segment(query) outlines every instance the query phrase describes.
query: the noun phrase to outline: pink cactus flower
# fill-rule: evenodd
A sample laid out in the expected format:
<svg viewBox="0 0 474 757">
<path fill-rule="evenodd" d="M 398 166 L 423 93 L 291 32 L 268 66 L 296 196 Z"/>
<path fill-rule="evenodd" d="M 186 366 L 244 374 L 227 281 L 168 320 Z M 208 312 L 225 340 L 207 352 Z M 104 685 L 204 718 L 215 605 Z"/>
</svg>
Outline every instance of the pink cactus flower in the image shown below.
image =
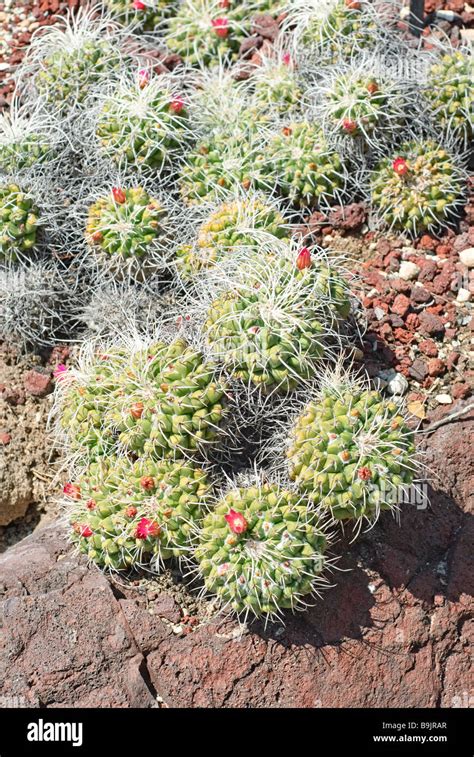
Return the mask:
<svg viewBox="0 0 474 757">
<path fill-rule="evenodd" d="M 300 251 L 297 257 L 296 262 L 297 267 L 300 271 L 311 267 L 311 255 L 310 251 L 307 247 L 303 247 Z"/>
<path fill-rule="evenodd" d="M 61 380 L 65 378 L 65 375 L 68 370 L 67 366 L 63 364 L 58 364 L 55 368 L 53 372 L 53 375 L 56 380 Z"/>
<path fill-rule="evenodd" d="M 146 10 L 146 4 L 141 1 L 143 0 L 135 0 L 132 4 L 133 9 L 138 11 L 142 11 Z"/>
<path fill-rule="evenodd" d="M 229 22 L 227 18 L 223 17 L 219 17 L 211 21 L 212 26 L 215 32 L 218 37 L 223 38 L 227 37 L 229 30 Z"/>
<path fill-rule="evenodd" d="M 141 518 L 136 528 L 135 533 L 136 538 L 145 540 L 150 537 L 156 537 L 160 534 L 161 530 L 160 526 L 156 522 L 146 518 Z"/>
<path fill-rule="evenodd" d="M 178 114 L 184 109 L 185 105 L 184 100 L 180 97 L 176 97 L 170 102 L 169 106 L 170 110 L 171 110 L 177 114 Z"/>
<path fill-rule="evenodd" d="M 81 499 L 81 491 L 80 486 L 67 482 L 63 488 L 63 493 L 73 499 L 77 500 Z"/>
<path fill-rule="evenodd" d="M 393 170 L 400 176 L 405 175 L 409 170 L 407 162 L 404 158 L 398 157 L 393 161 L 392 166 Z"/>
<path fill-rule="evenodd" d="M 92 529 L 87 525 L 84 525 L 80 526 L 80 532 L 79 532 L 82 537 L 88 538 L 92 536 L 93 534 Z"/>
<path fill-rule="evenodd" d="M 226 521 L 228 524 L 231 531 L 236 534 L 241 534 L 245 532 L 248 528 L 248 523 L 244 516 L 240 513 L 231 508 L 228 513 L 228 514 L 224 516 Z"/>
<path fill-rule="evenodd" d="M 344 131 L 350 134 L 352 134 L 356 131 L 357 131 L 358 126 L 357 122 L 351 119 L 347 118 L 342 120 L 342 127 Z"/>
</svg>

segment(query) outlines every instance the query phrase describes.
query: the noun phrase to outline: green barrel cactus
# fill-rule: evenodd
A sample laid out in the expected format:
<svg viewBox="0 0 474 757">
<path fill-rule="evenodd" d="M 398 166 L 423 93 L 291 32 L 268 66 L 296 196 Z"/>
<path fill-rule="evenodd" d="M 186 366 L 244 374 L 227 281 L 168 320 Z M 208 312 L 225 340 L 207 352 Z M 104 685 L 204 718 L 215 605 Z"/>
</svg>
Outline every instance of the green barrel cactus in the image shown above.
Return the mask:
<svg viewBox="0 0 474 757">
<path fill-rule="evenodd" d="M 155 570 L 165 559 L 186 557 L 189 553 L 202 518 L 210 487 L 205 473 L 188 462 L 154 461 L 147 458 L 133 462 L 126 458 L 109 457 L 99 465 L 93 464 L 73 483 L 69 483 L 64 487 L 68 519 L 72 526 L 71 539 L 88 558 L 102 567 L 119 570 L 137 567 L 151 561 Z"/>
<path fill-rule="evenodd" d="M 209 218 L 199 228 L 196 245 L 185 245 L 177 249 L 177 263 L 183 276 L 193 275 L 212 267 L 237 249 L 243 247 L 258 247 L 258 240 L 253 231 L 261 231 L 270 234 L 278 239 L 289 237 L 289 229 L 284 218 L 276 207 L 256 196 L 248 199 L 239 199 L 224 203 L 210 214 Z"/>
<path fill-rule="evenodd" d="M 253 16 L 258 14 L 271 13 L 277 14 L 282 7 L 282 3 L 275 0 L 251 0 L 247 3 L 243 0 L 183 0 L 175 16 L 169 22 L 166 42 L 170 50 L 178 54 L 190 65 L 208 65 L 219 62 L 220 60 L 233 61 L 237 59 L 239 48 L 244 39 L 250 35 Z"/>
<path fill-rule="evenodd" d="M 33 198 L 16 184 L 0 184 L 0 261 L 13 261 L 23 254 L 31 252 L 36 243 L 40 220 L 38 209 L 35 204 Z"/>
<path fill-rule="evenodd" d="M 163 21 L 171 17 L 176 12 L 178 5 L 178 0 L 105 0 L 105 4 L 114 16 L 122 23 L 127 26 L 131 24 L 137 29 L 141 31 L 153 31 L 162 25 Z"/>
<path fill-rule="evenodd" d="M 187 112 L 185 103 L 172 76 L 147 77 L 146 72 L 139 72 L 138 76 L 121 80 L 115 89 L 104 99 L 98 118 L 96 132 L 103 154 L 124 169 L 148 169 L 157 170 L 169 164 L 173 158 L 183 154 L 189 138 Z"/>
<path fill-rule="evenodd" d="M 299 496 L 276 485 L 264 484 L 231 490 L 219 501 L 211 512 L 205 516 L 195 556 L 207 591 L 216 596 L 223 607 L 243 616 L 270 617 L 279 616 L 284 609 L 297 610 L 304 605 L 304 597 L 310 595 L 321 582 L 321 575 L 327 563 L 324 556 L 327 540 L 315 514 Z"/>
<path fill-rule="evenodd" d="M 328 145 L 320 128 L 307 121 L 292 122 L 271 136 L 264 150 L 268 176 L 283 196 L 287 197 L 296 207 L 313 207 L 318 205 L 337 202 L 345 187 L 345 170 L 340 156 Z"/>
<path fill-rule="evenodd" d="M 118 441 L 125 449 L 137 454 L 146 454 L 158 458 L 178 458 L 192 455 L 215 442 L 225 415 L 225 400 L 226 386 L 216 372 L 214 365 L 206 361 L 201 353 L 192 348 L 182 339 L 177 339 L 170 344 L 158 342 L 146 349 L 135 353 L 117 378 L 119 392 L 109 414 L 109 422 L 118 430 Z"/>
<path fill-rule="evenodd" d="M 165 232 L 164 226 L 166 214 L 159 201 L 151 197 L 142 187 L 124 188 L 114 187 L 111 193 L 98 199 L 89 209 L 86 236 L 87 241 L 91 249 L 101 260 L 125 262 L 132 260 L 137 263 L 144 263 L 152 257 L 159 243 L 163 239 Z"/>
<path fill-rule="evenodd" d="M 348 315 L 350 308 L 346 285 L 339 272 L 324 259 L 304 248 L 297 253 L 291 244 L 283 247 L 275 241 L 266 250 L 262 248 L 245 263 L 241 263 L 237 272 L 210 305 L 204 325 L 204 330 L 210 350 L 232 375 L 248 386 L 255 386 L 265 393 L 293 390 L 314 376 L 316 367 L 338 331 L 340 324 Z"/>
<path fill-rule="evenodd" d="M 298 490 L 322 507 L 327 508 L 335 519 L 376 519 L 382 509 L 395 509 L 407 486 L 411 485 L 414 475 L 414 456 L 415 450 L 413 437 L 397 404 L 382 397 L 380 393 L 361 386 L 341 383 L 325 386 L 317 398 L 309 403 L 292 427 L 287 452 L 290 478 L 295 482 Z"/>
<path fill-rule="evenodd" d="M 468 139 L 472 137 L 474 129 L 474 96 L 473 91 L 474 69 L 474 56 L 469 52 L 464 52 L 459 50 L 447 53 L 431 66 L 426 87 L 426 95 L 432 110 L 435 121 L 444 130 L 460 132 Z"/>
<path fill-rule="evenodd" d="M 373 215 L 389 227 L 417 235 L 426 230 L 435 230 L 447 224 L 454 216 L 463 202 L 463 193 L 465 189 L 465 181 L 463 172 L 453 157 L 441 146 L 431 141 L 412 141 L 402 145 L 397 156 L 384 158 L 377 165 L 372 173 L 370 189 L 370 197 Z"/>
</svg>

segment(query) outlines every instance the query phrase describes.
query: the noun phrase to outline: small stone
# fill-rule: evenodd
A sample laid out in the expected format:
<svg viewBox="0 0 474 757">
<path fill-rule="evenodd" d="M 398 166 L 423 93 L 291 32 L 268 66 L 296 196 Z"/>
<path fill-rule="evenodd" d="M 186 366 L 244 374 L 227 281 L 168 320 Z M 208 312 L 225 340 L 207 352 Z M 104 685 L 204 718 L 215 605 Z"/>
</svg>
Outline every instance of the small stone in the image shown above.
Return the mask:
<svg viewBox="0 0 474 757">
<path fill-rule="evenodd" d="M 471 297 L 471 292 L 467 289 L 463 288 L 459 288 L 458 294 L 456 298 L 456 301 L 460 303 L 465 303 L 470 301 Z"/>
<path fill-rule="evenodd" d="M 418 346 L 420 351 L 429 357 L 437 357 L 438 353 L 438 348 L 436 344 L 433 340 L 429 339 L 428 340 L 424 340 L 420 342 Z"/>
<path fill-rule="evenodd" d="M 419 304 L 423 304 L 427 302 L 431 299 L 432 295 L 430 293 L 425 287 L 421 286 L 414 286 L 411 293 L 411 299 L 414 303 Z"/>
<path fill-rule="evenodd" d="M 432 377 L 436 377 L 440 375 L 445 372 L 446 367 L 444 363 L 441 359 L 437 358 L 433 358 L 428 361 L 427 367 L 428 369 L 428 374 Z"/>
<path fill-rule="evenodd" d="M 417 381 L 421 383 L 427 377 L 428 373 L 428 369 L 425 363 L 420 359 L 416 359 L 413 363 L 409 370 L 409 375 Z"/>
<path fill-rule="evenodd" d="M 401 262 L 399 269 L 399 277 L 407 281 L 415 279 L 418 275 L 420 271 L 420 267 L 411 261 L 405 260 Z"/>
<path fill-rule="evenodd" d="M 420 313 L 419 318 L 420 329 L 422 333 L 432 336 L 435 335 L 441 335 L 444 333 L 445 327 L 440 317 L 432 313 L 431 314 L 425 311 Z"/>
<path fill-rule="evenodd" d="M 438 270 L 437 266 L 435 261 L 431 260 L 426 260 L 420 265 L 419 281 L 431 281 L 435 276 Z"/>
<path fill-rule="evenodd" d="M 460 260 L 466 267 L 470 268 L 474 268 L 474 247 L 472 247 L 462 251 L 459 256 Z"/>
<path fill-rule="evenodd" d="M 0 435 L 0 445 L 6 446 L 7 445 L 11 442 L 11 436 L 9 433 L 5 432 L 1 432 Z"/>
<path fill-rule="evenodd" d="M 24 376 L 24 382 L 25 390 L 30 394 L 37 397 L 42 397 L 48 394 L 52 389 L 53 384 L 51 376 L 49 373 L 43 373 L 36 370 L 31 370 Z"/>
<path fill-rule="evenodd" d="M 386 314 L 385 312 L 382 308 L 378 307 L 375 307 L 374 310 L 374 314 L 378 321 L 382 320 L 385 316 Z"/>
<path fill-rule="evenodd" d="M 457 363 L 460 357 L 460 353 L 453 350 L 448 355 L 446 361 L 448 370 L 452 370 L 452 369 Z"/>
<path fill-rule="evenodd" d="M 390 394 L 395 395 L 403 395 L 407 392 L 408 388 L 408 382 L 406 378 L 400 373 L 395 373 L 394 377 L 388 381 L 387 389 Z"/>
<path fill-rule="evenodd" d="M 472 389 L 467 383 L 462 382 L 458 382 L 452 386 L 452 395 L 454 399 L 465 399 L 471 395 Z"/>
<path fill-rule="evenodd" d="M 408 312 L 411 304 L 409 299 L 403 294 L 398 294 L 395 299 L 390 310 L 403 318 Z"/>
<path fill-rule="evenodd" d="M 452 404 L 453 401 L 452 396 L 446 393 L 441 393 L 443 394 L 436 395 L 435 400 L 440 404 Z"/>
</svg>

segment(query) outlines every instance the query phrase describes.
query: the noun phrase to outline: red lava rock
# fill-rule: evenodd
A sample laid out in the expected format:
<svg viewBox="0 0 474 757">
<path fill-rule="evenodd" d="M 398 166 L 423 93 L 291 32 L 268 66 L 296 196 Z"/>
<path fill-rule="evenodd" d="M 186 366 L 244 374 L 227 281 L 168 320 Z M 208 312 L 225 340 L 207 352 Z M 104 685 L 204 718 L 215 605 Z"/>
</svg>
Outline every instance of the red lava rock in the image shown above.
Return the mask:
<svg viewBox="0 0 474 757">
<path fill-rule="evenodd" d="M 443 272 L 436 276 L 433 280 L 430 285 L 430 291 L 436 294 L 442 294 L 450 290 L 451 282 L 452 275 L 448 272 Z"/>
<path fill-rule="evenodd" d="M 403 318 L 408 312 L 410 308 L 411 304 L 409 299 L 403 294 L 398 294 L 395 299 L 390 310 Z"/>
<path fill-rule="evenodd" d="M 431 377 L 435 377 L 440 375 L 444 373 L 446 369 L 446 365 L 441 359 L 437 358 L 433 358 L 429 360 L 427 365 L 428 369 L 428 373 Z"/>
<path fill-rule="evenodd" d="M 243 57 L 247 56 L 257 50 L 261 47 L 263 41 L 262 37 L 254 35 L 244 39 L 240 46 L 239 51 L 239 56 Z"/>
<path fill-rule="evenodd" d="M 407 328 L 411 331 L 414 331 L 418 329 L 419 323 L 419 316 L 415 313 L 409 313 L 407 317 L 406 318 L 406 324 Z"/>
<path fill-rule="evenodd" d="M 468 384 L 463 382 L 458 382 L 460 383 L 456 383 L 452 386 L 451 393 L 454 399 L 465 399 L 471 395 L 472 389 Z"/>
<path fill-rule="evenodd" d="M 392 330 L 391 326 L 387 323 L 385 323 L 381 326 L 380 330 L 380 334 L 381 338 L 385 340 L 389 340 L 392 336 Z"/>
<path fill-rule="evenodd" d="M 399 316 L 395 314 L 391 314 L 389 317 L 392 328 L 402 328 L 406 325 L 405 324 L 402 318 Z"/>
<path fill-rule="evenodd" d="M 452 246 L 443 244 L 444 245 L 439 245 L 436 249 L 436 253 L 439 257 L 444 258 L 448 258 L 452 250 Z"/>
<path fill-rule="evenodd" d="M 400 328 L 396 328 L 394 331 L 395 338 L 404 344 L 408 344 L 412 342 L 415 338 L 414 334 L 409 332 L 405 329 Z"/>
<path fill-rule="evenodd" d="M 437 240 L 434 239 L 430 236 L 425 234 L 421 238 L 419 242 L 418 246 L 424 249 L 431 250 L 435 250 L 438 243 Z"/>
<path fill-rule="evenodd" d="M 49 373 L 42 373 L 36 370 L 31 370 L 24 376 L 24 382 L 25 390 L 30 394 L 37 397 L 42 397 L 48 394 L 52 390 L 53 386 L 52 378 Z"/>
<path fill-rule="evenodd" d="M 444 324 L 441 318 L 431 312 L 424 311 L 419 314 L 419 325 L 421 333 L 431 336 L 439 336 L 443 334 L 445 329 Z"/>
<path fill-rule="evenodd" d="M 390 280 L 390 285 L 393 290 L 399 293 L 405 294 L 409 294 L 411 292 L 412 288 L 411 284 L 403 279 L 399 278 L 395 278 Z"/>
<path fill-rule="evenodd" d="M 429 281 L 433 280 L 438 270 L 437 263 L 433 260 L 419 260 L 417 264 L 420 266 L 420 271 L 418 275 L 418 281 Z"/>
<path fill-rule="evenodd" d="M 1 445 L 5 446 L 9 444 L 11 440 L 11 436 L 9 433 L 5 432 L 1 432 L 0 435 L 0 445 Z"/>
<path fill-rule="evenodd" d="M 329 214 L 329 222 L 335 229 L 352 230 L 359 228 L 364 223 L 366 216 L 366 209 L 363 203 L 353 203 L 342 207 L 338 207 L 331 210 Z"/>
<path fill-rule="evenodd" d="M 431 293 L 423 286 L 413 286 L 411 293 L 411 299 L 413 303 L 419 304 L 423 304 L 429 301 L 432 297 Z"/>
<path fill-rule="evenodd" d="M 429 339 L 427 340 L 423 340 L 419 343 L 418 347 L 421 352 L 430 357 L 437 357 L 438 353 L 438 348 L 436 344 L 433 340 Z"/>
<path fill-rule="evenodd" d="M 409 375 L 417 381 L 421 382 L 425 380 L 428 374 L 428 369 L 425 363 L 420 359 L 416 359 L 409 370 Z"/>
<path fill-rule="evenodd" d="M 386 255 L 390 252 L 392 248 L 390 243 L 388 240 L 384 239 L 380 239 L 377 244 L 377 252 L 381 255 L 385 256 Z"/>
<path fill-rule="evenodd" d="M 453 350 L 448 355 L 446 361 L 447 366 L 448 370 L 452 370 L 453 368 L 457 363 L 460 357 L 460 353 Z"/>
<path fill-rule="evenodd" d="M 279 32 L 279 27 L 277 22 L 270 14 L 261 14 L 253 17 L 251 30 L 251 34 L 259 35 L 265 39 L 273 41 L 275 40 Z"/>
</svg>

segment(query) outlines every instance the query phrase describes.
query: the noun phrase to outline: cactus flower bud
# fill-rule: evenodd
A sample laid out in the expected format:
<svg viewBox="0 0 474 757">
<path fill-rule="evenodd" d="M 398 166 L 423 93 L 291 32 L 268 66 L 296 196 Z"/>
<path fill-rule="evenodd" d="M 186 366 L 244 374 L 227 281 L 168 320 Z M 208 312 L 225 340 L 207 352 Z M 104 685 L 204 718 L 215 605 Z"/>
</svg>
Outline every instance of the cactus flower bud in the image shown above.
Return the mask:
<svg viewBox="0 0 474 757">
<path fill-rule="evenodd" d="M 129 518 L 134 518 L 137 514 L 137 508 L 133 506 L 128 506 L 125 510 L 125 516 Z"/>
<path fill-rule="evenodd" d="M 367 467 L 361 467 L 357 472 L 359 479 L 363 481 L 367 481 L 371 479 L 372 477 L 372 471 Z"/>
<path fill-rule="evenodd" d="M 134 0 L 134 2 L 132 4 L 133 9 L 135 10 L 142 11 L 146 9 L 146 7 L 145 3 L 142 2 L 142 0 Z"/>
<path fill-rule="evenodd" d="M 91 528 L 87 525 L 83 525 L 81 526 L 80 527 L 80 535 L 83 537 L 87 538 L 91 537 L 93 533 Z"/>
<path fill-rule="evenodd" d="M 144 407 L 143 403 L 139 402 L 138 402 L 131 404 L 130 411 L 131 415 L 136 419 L 142 418 L 141 417 L 143 413 Z"/>
<path fill-rule="evenodd" d="M 92 510 L 96 509 L 97 505 L 96 501 L 93 499 L 89 499 L 88 501 L 87 499 L 86 505 L 87 509 Z"/>
<path fill-rule="evenodd" d="M 359 0 L 345 0 L 345 3 L 348 8 L 352 10 L 360 10 L 361 8 L 361 4 Z"/>
<path fill-rule="evenodd" d="M 63 493 L 65 494 L 73 499 L 77 500 L 81 499 L 81 493 L 80 486 L 67 482 L 63 488 Z"/>
<path fill-rule="evenodd" d="M 347 118 L 342 120 L 342 127 L 344 131 L 350 134 L 352 134 L 356 131 L 358 127 L 357 122 L 351 119 Z"/>
<path fill-rule="evenodd" d="M 300 251 L 297 257 L 296 262 L 297 267 L 300 271 L 311 267 L 311 255 L 310 251 L 307 247 L 303 247 Z"/>
<path fill-rule="evenodd" d="M 152 476 L 143 476 L 140 480 L 140 484 L 142 488 L 148 491 L 154 489 L 155 487 L 155 482 Z"/>
<path fill-rule="evenodd" d="M 145 518 L 141 518 L 136 528 L 135 534 L 136 538 L 145 540 L 150 537 L 156 537 L 160 535 L 161 529 L 157 522 Z"/>
<path fill-rule="evenodd" d="M 404 158 L 399 157 L 393 161 L 392 166 L 393 170 L 400 176 L 405 175 L 409 170 L 407 162 Z"/>
<path fill-rule="evenodd" d="M 138 84 L 140 89 L 144 89 L 148 84 L 150 80 L 150 73 L 148 69 L 140 69 L 138 73 Z"/>
<path fill-rule="evenodd" d="M 218 5 L 220 8 L 227 9 L 230 7 L 230 0 L 219 0 Z"/>
<path fill-rule="evenodd" d="M 290 53 L 286 52 L 282 57 L 282 61 L 284 65 L 289 66 L 292 64 L 292 61 Z"/>
<path fill-rule="evenodd" d="M 112 194 L 114 199 L 117 203 L 121 204 L 125 203 L 126 199 L 126 195 L 122 189 L 117 187 L 113 187 L 112 190 Z"/>
<path fill-rule="evenodd" d="M 380 90 L 379 89 L 377 82 L 375 80 L 371 80 L 367 86 L 368 91 L 371 95 L 376 93 Z"/>
<path fill-rule="evenodd" d="M 66 372 L 68 371 L 68 367 L 66 365 L 62 364 L 58 364 L 55 368 L 53 372 L 53 375 L 56 380 L 62 380 L 65 376 Z"/>
<path fill-rule="evenodd" d="M 236 534 L 241 534 L 245 532 L 248 528 L 248 524 L 244 516 L 240 513 L 231 508 L 228 513 L 228 514 L 224 516 L 227 523 L 232 532 Z"/>
<path fill-rule="evenodd" d="M 176 97 L 170 102 L 169 106 L 170 110 L 178 114 L 184 109 L 184 102 L 182 98 L 180 97 Z"/>
<path fill-rule="evenodd" d="M 227 37 L 229 29 L 228 26 L 229 23 L 227 18 L 223 17 L 219 17 L 211 21 L 212 26 L 215 32 L 218 37 L 223 38 Z"/>
</svg>

